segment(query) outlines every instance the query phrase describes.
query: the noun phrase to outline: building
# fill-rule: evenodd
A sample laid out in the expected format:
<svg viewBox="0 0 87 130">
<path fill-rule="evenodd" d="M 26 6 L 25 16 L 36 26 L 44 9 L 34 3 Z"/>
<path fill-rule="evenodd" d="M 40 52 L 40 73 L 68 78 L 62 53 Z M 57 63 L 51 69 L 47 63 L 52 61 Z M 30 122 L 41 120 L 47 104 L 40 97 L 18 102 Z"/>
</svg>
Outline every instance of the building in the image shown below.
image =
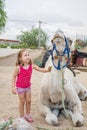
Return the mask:
<svg viewBox="0 0 87 130">
<path fill-rule="evenodd" d="M 7 44 L 8 45 L 19 44 L 19 41 L 17 40 L 3 39 L 0 39 L 0 44 Z"/>
</svg>

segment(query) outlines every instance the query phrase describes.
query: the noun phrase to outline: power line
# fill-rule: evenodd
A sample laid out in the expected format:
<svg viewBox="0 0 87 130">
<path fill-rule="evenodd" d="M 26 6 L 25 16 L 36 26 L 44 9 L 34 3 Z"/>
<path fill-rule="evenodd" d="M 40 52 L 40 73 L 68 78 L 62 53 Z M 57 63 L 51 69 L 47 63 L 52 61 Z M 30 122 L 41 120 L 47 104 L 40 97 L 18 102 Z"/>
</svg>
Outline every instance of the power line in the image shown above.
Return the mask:
<svg viewBox="0 0 87 130">
<path fill-rule="evenodd" d="M 40 22 L 42 24 L 46 24 L 52 26 L 58 27 L 59 26 L 49 23 L 39 20 L 38 21 L 36 20 L 37 21 L 29 20 L 17 19 L 8 18 L 7 20 L 9 21 L 22 22 L 27 22 L 31 23 L 34 22 L 35 23 L 39 23 Z"/>
<path fill-rule="evenodd" d="M 40 21 L 36 21 L 26 20 L 18 19 L 14 19 L 8 18 L 9 21 L 22 22 L 38 22 Z"/>
</svg>

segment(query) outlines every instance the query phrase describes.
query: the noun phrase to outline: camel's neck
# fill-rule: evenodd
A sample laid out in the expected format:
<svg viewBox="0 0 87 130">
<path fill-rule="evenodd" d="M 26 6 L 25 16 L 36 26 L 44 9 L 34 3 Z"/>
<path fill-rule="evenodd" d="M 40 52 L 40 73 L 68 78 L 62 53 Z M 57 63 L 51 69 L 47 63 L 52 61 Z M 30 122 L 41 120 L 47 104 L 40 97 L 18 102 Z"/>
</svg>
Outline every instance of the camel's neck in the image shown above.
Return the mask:
<svg viewBox="0 0 87 130">
<path fill-rule="evenodd" d="M 56 70 L 52 65 L 52 70 L 50 76 L 51 74 L 50 79 L 50 83 L 49 88 L 50 98 L 52 102 L 58 102 L 62 100 L 62 84 L 63 74 L 65 70 L 66 69 L 60 70 Z M 59 95 L 61 96 L 58 96 Z"/>
</svg>

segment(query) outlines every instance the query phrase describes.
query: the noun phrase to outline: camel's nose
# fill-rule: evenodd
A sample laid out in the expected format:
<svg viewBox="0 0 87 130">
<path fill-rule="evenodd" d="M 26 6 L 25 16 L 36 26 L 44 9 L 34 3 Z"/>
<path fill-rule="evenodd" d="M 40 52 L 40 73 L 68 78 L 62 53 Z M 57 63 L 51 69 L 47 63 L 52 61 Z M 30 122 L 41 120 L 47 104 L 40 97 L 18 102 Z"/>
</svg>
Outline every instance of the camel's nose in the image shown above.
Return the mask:
<svg viewBox="0 0 87 130">
<path fill-rule="evenodd" d="M 60 57 L 63 53 L 63 51 L 62 50 L 60 52 L 59 50 Z"/>
<path fill-rule="evenodd" d="M 62 56 L 58 56 L 58 59 L 61 60 L 62 60 Z"/>
</svg>

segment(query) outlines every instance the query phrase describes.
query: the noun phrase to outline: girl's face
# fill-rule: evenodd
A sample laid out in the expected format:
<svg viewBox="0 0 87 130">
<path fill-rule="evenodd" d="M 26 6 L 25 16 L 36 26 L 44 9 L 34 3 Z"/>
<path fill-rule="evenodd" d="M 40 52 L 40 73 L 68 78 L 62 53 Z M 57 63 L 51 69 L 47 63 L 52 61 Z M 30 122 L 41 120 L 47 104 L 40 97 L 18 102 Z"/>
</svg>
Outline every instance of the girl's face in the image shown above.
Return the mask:
<svg viewBox="0 0 87 130">
<path fill-rule="evenodd" d="M 22 55 L 21 59 L 24 64 L 28 64 L 29 63 L 31 59 L 28 51 L 27 50 L 23 52 Z"/>
</svg>

